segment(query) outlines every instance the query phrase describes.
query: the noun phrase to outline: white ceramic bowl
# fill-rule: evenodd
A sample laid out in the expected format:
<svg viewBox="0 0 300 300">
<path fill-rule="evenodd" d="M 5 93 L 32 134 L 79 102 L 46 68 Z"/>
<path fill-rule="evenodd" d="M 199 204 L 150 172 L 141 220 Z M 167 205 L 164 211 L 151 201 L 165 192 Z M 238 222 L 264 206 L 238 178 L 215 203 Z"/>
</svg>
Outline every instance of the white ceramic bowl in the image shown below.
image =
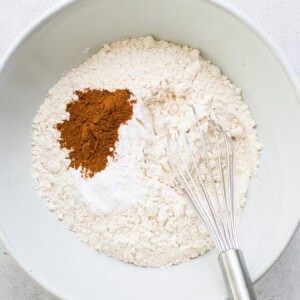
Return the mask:
<svg viewBox="0 0 300 300">
<path fill-rule="evenodd" d="M 225 299 L 226 293 L 217 262 L 217 253 L 213 251 L 189 262 L 165 269 L 154 269 L 135 267 L 97 253 L 78 241 L 47 209 L 31 186 L 31 123 L 49 88 L 60 78 L 61 74 L 86 59 L 88 55 L 81 53 L 88 47 L 94 52 L 104 44 L 130 37 L 152 34 L 157 38 L 188 45 L 201 49 L 201 53 L 219 65 L 224 73 L 243 89 L 243 95 L 258 123 L 259 137 L 264 147 L 259 175 L 251 186 L 248 202 L 244 211 L 239 229 L 239 237 L 253 280 L 258 279 L 280 255 L 298 225 L 300 212 L 298 172 L 300 163 L 300 130 L 299 90 L 294 76 L 282 56 L 244 17 L 228 8 L 214 2 L 194 0 L 92 0 L 72 3 L 54 10 L 31 28 L 14 46 L 4 62 L 0 76 L 1 101 L 0 106 L 1 166 L 0 181 L 0 220 L 1 236 L 10 252 L 29 274 L 49 290 L 64 299 L 108 299 L 112 300 L 127 299 L 135 300 L 186 299 Z"/>
</svg>

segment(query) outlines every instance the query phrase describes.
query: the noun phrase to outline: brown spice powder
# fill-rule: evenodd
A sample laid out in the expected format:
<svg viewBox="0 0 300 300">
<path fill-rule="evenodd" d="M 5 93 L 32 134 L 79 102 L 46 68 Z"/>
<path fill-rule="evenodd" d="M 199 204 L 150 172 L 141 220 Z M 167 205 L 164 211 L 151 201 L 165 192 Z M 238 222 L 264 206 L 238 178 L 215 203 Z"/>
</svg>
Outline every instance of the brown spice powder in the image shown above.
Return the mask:
<svg viewBox="0 0 300 300">
<path fill-rule="evenodd" d="M 132 118 L 133 112 L 133 105 L 136 100 L 129 101 L 131 94 L 128 90 L 117 90 L 113 93 L 106 90 L 88 90 L 84 92 L 78 91 L 74 93 L 78 96 L 78 100 L 67 103 L 66 111 L 70 114 L 70 118 L 55 126 L 60 131 L 61 139 L 59 140 L 61 147 L 70 150 L 68 157 L 71 161 L 69 166 L 77 169 L 81 168 L 82 177 L 93 177 L 96 173 L 105 169 L 108 161 L 108 156 L 115 157 L 115 145 L 118 140 L 118 128 Z"/>
</svg>

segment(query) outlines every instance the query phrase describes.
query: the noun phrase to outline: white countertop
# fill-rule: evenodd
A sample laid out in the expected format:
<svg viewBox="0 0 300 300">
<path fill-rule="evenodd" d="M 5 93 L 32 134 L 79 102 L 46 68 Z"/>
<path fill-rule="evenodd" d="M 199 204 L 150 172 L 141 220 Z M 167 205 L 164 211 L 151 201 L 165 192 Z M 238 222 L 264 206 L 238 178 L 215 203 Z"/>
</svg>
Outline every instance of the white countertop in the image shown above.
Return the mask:
<svg viewBox="0 0 300 300">
<path fill-rule="evenodd" d="M 227 2 L 238 8 L 275 40 L 285 52 L 299 79 L 300 79 L 300 0 L 227 0 Z M 259 300 L 296 300 L 300 299 L 300 230 L 298 230 L 294 237 L 280 258 L 274 265 L 255 285 Z M 0 0 L 0 55 L 2 56 L 15 39 L 22 31 L 27 26 L 51 7 L 65 0 Z M 11 258 L 0 240 L 0 300 L 51 300 L 58 299 L 52 296 L 29 277 L 16 263 L 12 257 Z"/>
</svg>

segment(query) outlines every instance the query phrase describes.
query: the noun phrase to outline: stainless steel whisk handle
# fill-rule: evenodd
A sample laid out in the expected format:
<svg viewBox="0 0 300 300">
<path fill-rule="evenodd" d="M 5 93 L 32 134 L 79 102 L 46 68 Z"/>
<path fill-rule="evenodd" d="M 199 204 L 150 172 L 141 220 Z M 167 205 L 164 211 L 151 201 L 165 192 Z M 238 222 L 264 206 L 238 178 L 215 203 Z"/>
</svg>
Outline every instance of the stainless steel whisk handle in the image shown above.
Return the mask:
<svg viewBox="0 0 300 300">
<path fill-rule="evenodd" d="M 242 251 L 237 249 L 232 249 L 227 251 L 220 253 L 218 258 L 222 271 L 224 279 L 228 292 L 228 294 L 231 300 L 257 300 L 253 285 L 248 271 Z"/>
</svg>

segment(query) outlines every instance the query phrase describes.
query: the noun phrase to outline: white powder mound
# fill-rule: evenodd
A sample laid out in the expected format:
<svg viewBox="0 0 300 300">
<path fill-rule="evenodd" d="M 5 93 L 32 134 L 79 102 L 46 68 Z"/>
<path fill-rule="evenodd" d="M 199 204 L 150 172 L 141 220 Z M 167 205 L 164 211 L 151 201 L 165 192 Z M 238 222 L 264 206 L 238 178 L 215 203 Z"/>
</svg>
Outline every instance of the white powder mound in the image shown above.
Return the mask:
<svg viewBox="0 0 300 300">
<path fill-rule="evenodd" d="M 93 208 L 100 209 L 104 212 L 109 212 L 115 209 L 123 209 L 132 206 L 138 201 L 144 199 L 146 191 L 143 185 L 138 178 L 143 176 L 140 164 L 144 162 L 144 149 L 151 139 L 151 131 L 149 131 L 141 124 L 139 120 L 144 119 L 150 113 L 142 106 L 142 102 L 134 105 L 133 117 L 127 124 L 120 127 L 119 132 L 119 141 L 116 146 L 117 160 L 110 158 L 106 169 L 98 173 L 93 177 L 88 179 L 82 178 L 79 170 L 73 170 L 74 174 L 76 173 L 77 183 L 84 200 L 92 205 Z"/>
<path fill-rule="evenodd" d="M 193 117 L 189 104 L 193 105 L 201 117 L 208 115 L 216 116 L 224 130 L 234 138 L 237 170 L 236 194 L 239 207 L 243 207 L 250 179 L 257 171 L 261 146 L 257 139 L 254 121 L 247 106 L 242 100 L 240 90 L 221 74 L 220 69 L 201 57 L 198 50 L 173 44 L 163 41 L 156 41 L 149 36 L 144 38 L 129 39 L 104 46 L 100 51 L 77 68 L 69 72 L 50 90 L 33 123 L 33 175 L 40 193 L 47 201 L 49 209 L 54 211 L 67 228 L 75 232 L 80 239 L 98 251 L 127 262 L 142 266 L 159 267 L 176 264 L 205 253 L 213 247 L 211 240 L 176 184 L 174 175 L 165 156 L 167 130 L 187 130 L 194 124 Z M 66 104 L 73 100 L 75 90 L 83 91 L 88 88 L 113 90 L 126 88 L 132 92 L 136 100 L 133 119 L 119 128 L 120 139 L 116 146 L 118 157 L 116 161 L 110 160 L 107 168 L 90 179 L 82 179 L 79 171 L 68 168 L 67 150 L 61 149 L 58 140 L 61 134 L 53 127 L 67 118 Z"/>
</svg>

